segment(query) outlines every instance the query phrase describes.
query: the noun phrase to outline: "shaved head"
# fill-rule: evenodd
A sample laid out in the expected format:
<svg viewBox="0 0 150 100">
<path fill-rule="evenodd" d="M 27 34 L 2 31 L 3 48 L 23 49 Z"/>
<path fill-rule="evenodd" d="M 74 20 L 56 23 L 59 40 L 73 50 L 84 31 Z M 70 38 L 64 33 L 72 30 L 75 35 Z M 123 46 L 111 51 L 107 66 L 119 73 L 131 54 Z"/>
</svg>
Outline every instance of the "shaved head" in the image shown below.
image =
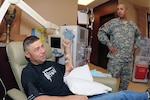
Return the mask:
<svg viewBox="0 0 150 100">
<path fill-rule="evenodd" d="M 128 8 L 125 4 L 121 3 L 117 5 L 120 6 L 121 6 L 127 10 Z"/>
</svg>

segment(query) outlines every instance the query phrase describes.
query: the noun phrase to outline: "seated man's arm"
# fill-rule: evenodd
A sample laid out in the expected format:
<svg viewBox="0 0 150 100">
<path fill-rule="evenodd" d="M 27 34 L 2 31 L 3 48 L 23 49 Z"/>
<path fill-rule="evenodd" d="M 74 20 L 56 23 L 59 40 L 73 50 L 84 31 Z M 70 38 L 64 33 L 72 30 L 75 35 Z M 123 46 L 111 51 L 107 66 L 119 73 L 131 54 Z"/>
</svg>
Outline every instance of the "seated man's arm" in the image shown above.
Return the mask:
<svg viewBox="0 0 150 100">
<path fill-rule="evenodd" d="M 87 100 L 89 99 L 85 96 L 76 95 L 62 96 L 50 96 L 43 94 L 41 90 L 37 89 L 32 83 L 28 83 L 27 85 L 26 92 L 28 96 L 28 100 Z"/>
<path fill-rule="evenodd" d="M 42 91 L 37 88 L 32 82 L 28 82 L 30 83 L 23 84 L 24 89 L 27 96 L 28 100 L 32 100 L 37 97 L 41 95 L 44 95 Z"/>
<path fill-rule="evenodd" d="M 64 96 L 52 96 L 42 95 L 37 97 L 33 100 L 88 100 L 87 96 L 74 95 Z"/>
<path fill-rule="evenodd" d="M 66 69 L 65 72 L 68 73 L 72 70 L 73 66 L 72 60 L 71 49 L 71 44 L 70 40 L 66 39 L 63 39 L 63 44 L 65 48 L 65 55 L 66 53 L 65 60 L 65 65 Z"/>
</svg>

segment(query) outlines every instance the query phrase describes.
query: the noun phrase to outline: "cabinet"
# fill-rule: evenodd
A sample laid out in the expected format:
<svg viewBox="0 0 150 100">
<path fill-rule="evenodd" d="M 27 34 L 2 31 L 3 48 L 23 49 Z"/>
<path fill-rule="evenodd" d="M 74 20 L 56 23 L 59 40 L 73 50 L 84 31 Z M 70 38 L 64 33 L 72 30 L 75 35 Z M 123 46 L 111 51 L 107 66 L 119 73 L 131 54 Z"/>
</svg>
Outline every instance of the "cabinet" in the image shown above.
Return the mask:
<svg viewBox="0 0 150 100">
<path fill-rule="evenodd" d="M 6 46 L 0 46 L 0 77 L 4 84 L 6 88 L 6 90 L 8 90 L 12 88 L 18 88 L 18 86 L 16 82 L 10 66 L 10 64 L 9 64 L 7 55 L 6 50 Z M 3 97 L 5 92 L 4 93 L 4 89 L 1 83 L 0 84 L 0 100 L 2 100 Z M 12 100 L 8 97 L 6 97 L 7 99 L 5 100 Z"/>
</svg>

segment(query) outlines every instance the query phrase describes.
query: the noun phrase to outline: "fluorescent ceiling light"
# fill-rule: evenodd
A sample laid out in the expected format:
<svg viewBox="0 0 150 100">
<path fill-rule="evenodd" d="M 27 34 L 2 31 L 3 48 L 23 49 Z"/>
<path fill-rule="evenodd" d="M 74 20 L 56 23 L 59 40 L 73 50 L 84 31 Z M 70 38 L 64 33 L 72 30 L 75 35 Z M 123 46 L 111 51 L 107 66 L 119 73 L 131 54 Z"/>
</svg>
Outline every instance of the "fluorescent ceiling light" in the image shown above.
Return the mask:
<svg viewBox="0 0 150 100">
<path fill-rule="evenodd" d="M 81 5 L 87 5 L 96 0 L 78 0 L 78 4 Z"/>
</svg>

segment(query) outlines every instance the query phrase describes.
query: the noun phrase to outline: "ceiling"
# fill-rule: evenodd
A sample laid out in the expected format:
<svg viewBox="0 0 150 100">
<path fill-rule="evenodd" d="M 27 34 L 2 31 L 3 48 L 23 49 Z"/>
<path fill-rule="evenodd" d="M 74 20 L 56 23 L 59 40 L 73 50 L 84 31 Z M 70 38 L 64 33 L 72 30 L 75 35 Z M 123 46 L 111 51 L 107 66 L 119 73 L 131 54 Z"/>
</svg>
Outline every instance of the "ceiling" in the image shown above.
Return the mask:
<svg viewBox="0 0 150 100">
<path fill-rule="evenodd" d="M 110 0 L 95 0 L 95 1 L 86 6 L 78 5 L 78 10 L 81 10 L 88 7 L 89 8 L 93 8 L 98 6 Z"/>
<path fill-rule="evenodd" d="M 150 8 L 150 0 L 135 0 L 137 1 L 133 0 L 124 0 L 132 4 L 137 6 L 146 7 Z M 86 6 L 84 6 L 78 5 L 78 10 L 81 10 L 88 7 L 89 8 L 93 8 L 98 6 L 110 0 L 96 0 L 90 4 Z"/>
</svg>

